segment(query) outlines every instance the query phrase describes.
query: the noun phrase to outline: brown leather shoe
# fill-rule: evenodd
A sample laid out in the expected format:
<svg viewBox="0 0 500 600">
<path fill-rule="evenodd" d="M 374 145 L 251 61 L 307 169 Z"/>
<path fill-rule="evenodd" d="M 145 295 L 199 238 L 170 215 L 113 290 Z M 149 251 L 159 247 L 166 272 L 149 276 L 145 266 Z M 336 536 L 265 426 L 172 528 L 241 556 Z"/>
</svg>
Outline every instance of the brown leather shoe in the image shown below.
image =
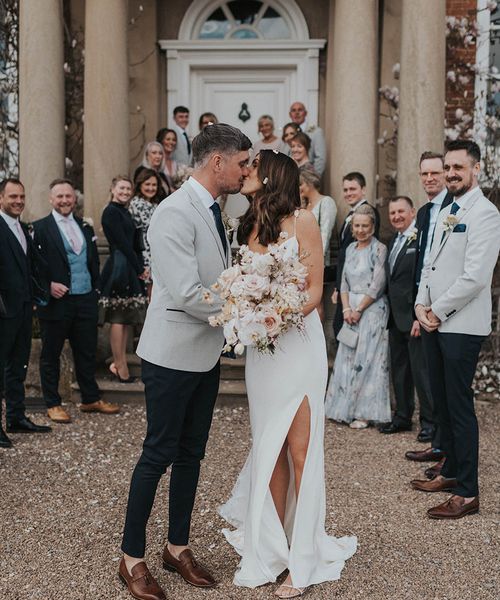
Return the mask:
<svg viewBox="0 0 500 600">
<path fill-rule="evenodd" d="M 444 453 L 440 450 L 435 449 L 431 447 L 421 451 L 406 451 L 405 456 L 408 460 L 420 462 L 437 461 L 441 460 L 444 456 Z"/>
<path fill-rule="evenodd" d="M 134 566 L 129 574 L 123 558 L 122 558 L 119 565 L 119 576 L 122 581 L 127 587 L 131 595 L 137 600 L 166 600 L 166 596 L 157 582 L 151 574 L 145 562 L 141 562 Z"/>
<path fill-rule="evenodd" d="M 85 412 L 89 413 L 93 412 L 97 412 L 105 414 L 116 414 L 120 412 L 120 407 L 116 404 L 110 403 L 103 400 L 99 400 L 89 404 L 81 404 L 80 407 L 81 412 Z"/>
<path fill-rule="evenodd" d="M 441 471 L 445 462 L 446 458 L 444 457 L 437 463 L 424 471 L 425 476 L 429 479 L 434 479 L 439 475 L 441 474 Z"/>
<path fill-rule="evenodd" d="M 61 405 L 56 405 L 58 406 L 51 407 L 47 409 L 47 414 L 49 418 L 53 421 L 57 423 L 71 423 L 71 417 Z"/>
<path fill-rule="evenodd" d="M 163 554 L 163 567 L 172 572 L 176 572 L 180 574 L 186 582 L 194 586 L 206 588 L 214 587 L 217 583 L 211 574 L 195 560 L 194 556 L 191 550 L 187 549 L 181 552 L 178 560 L 173 556 L 168 549 L 168 545 L 166 545 Z"/>
<path fill-rule="evenodd" d="M 432 508 L 427 511 L 428 516 L 433 519 L 458 519 L 470 514 L 475 514 L 479 512 L 479 496 L 475 497 L 471 502 L 465 503 L 464 498 L 454 495 L 443 503 L 437 506 Z"/>
<path fill-rule="evenodd" d="M 457 484 L 456 479 L 449 479 L 439 476 L 432 480 L 412 480 L 411 485 L 413 489 L 426 492 L 436 492 L 451 491 Z"/>
</svg>

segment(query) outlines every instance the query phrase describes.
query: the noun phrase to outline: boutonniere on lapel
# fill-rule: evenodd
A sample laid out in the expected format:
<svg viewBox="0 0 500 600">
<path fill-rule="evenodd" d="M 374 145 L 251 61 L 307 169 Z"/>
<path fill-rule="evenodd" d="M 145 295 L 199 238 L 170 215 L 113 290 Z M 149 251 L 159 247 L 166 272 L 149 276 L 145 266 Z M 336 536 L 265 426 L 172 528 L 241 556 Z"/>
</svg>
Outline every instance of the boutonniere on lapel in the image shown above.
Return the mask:
<svg viewBox="0 0 500 600">
<path fill-rule="evenodd" d="M 28 222 L 30 223 L 25 223 L 26 227 L 27 227 L 28 233 L 33 240 L 34 236 L 34 227 L 32 222 Z"/>
<path fill-rule="evenodd" d="M 418 233 L 418 229 L 414 227 L 408 236 L 406 244 L 409 245 L 413 242 L 417 240 Z"/>
<path fill-rule="evenodd" d="M 458 219 L 455 215 L 449 214 L 443 222 L 443 228 L 445 232 L 451 232 L 454 228 L 457 223 L 458 223 Z"/>
<path fill-rule="evenodd" d="M 222 214 L 222 219 L 224 227 L 230 243 L 232 243 L 234 232 L 238 227 L 239 223 L 239 219 L 237 218 L 230 217 L 227 213 L 223 211 Z"/>
</svg>

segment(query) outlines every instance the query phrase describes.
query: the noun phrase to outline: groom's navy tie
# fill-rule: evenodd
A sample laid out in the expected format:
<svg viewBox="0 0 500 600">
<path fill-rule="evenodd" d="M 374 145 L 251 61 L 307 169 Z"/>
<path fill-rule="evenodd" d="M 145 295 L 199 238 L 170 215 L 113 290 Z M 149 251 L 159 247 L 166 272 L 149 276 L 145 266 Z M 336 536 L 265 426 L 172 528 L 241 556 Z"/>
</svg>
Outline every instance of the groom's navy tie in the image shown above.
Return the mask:
<svg viewBox="0 0 500 600">
<path fill-rule="evenodd" d="M 214 202 L 210 207 L 210 208 L 214 215 L 216 225 L 225 253 L 227 252 L 227 245 L 225 229 L 223 224 L 220 207 L 218 203 Z"/>
</svg>

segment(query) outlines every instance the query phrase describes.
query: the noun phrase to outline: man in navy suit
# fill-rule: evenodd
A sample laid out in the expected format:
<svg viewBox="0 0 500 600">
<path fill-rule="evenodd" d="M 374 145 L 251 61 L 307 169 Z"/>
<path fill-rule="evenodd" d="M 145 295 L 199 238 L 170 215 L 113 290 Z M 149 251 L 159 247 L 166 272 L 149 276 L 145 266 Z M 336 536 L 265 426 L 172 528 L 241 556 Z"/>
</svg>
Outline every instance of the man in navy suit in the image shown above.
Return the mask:
<svg viewBox="0 0 500 600">
<path fill-rule="evenodd" d="M 119 413 L 119 406 L 102 401 L 95 377 L 97 338 L 97 327 L 99 276 L 99 261 L 94 230 L 89 224 L 72 215 L 77 198 L 71 181 L 67 179 L 56 179 L 49 185 L 50 193 L 49 198 L 52 210 L 48 216 L 33 223 L 35 244 L 47 265 L 50 288 L 50 302 L 38 310 L 42 339 L 42 349 L 40 359 L 40 373 L 42 389 L 49 416 L 54 422 L 67 423 L 72 419 L 61 404 L 62 400 L 58 390 L 60 367 L 60 357 L 65 339 L 68 339 L 73 353 L 75 372 L 82 398 L 81 412 Z"/>
<path fill-rule="evenodd" d="M 34 290 L 37 286 L 37 273 L 36 252 L 26 226 L 19 221 L 25 206 L 25 192 L 23 184 L 18 179 L 8 178 L 0 183 L 0 293 L 2 301 L 0 316 L 0 392 L 3 388 L 6 404 L 6 430 L 11 433 L 40 433 L 50 431 L 50 427 L 35 424 L 25 414 L 25 390 L 24 385 L 30 356 Z M 10 448 L 13 444 L 2 427 L 0 419 L 0 447 Z"/>
<path fill-rule="evenodd" d="M 427 196 L 427 203 L 418 210 L 416 221 L 416 226 L 418 230 L 418 237 L 415 276 L 415 298 L 420 283 L 422 268 L 429 257 L 439 212 L 453 202 L 453 196 L 448 192 L 445 183 L 444 158 L 442 154 L 431 151 L 426 151 L 421 154 L 419 172 L 422 185 Z M 437 412 L 433 401 L 433 432 L 429 440 L 423 439 L 418 441 L 431 441 L 431 447 L 418 451 L 408 451 L 405 455 L 407 459 L 420 462 L 431 461 L 439 461 L 434 465 L 425 471 L 426 475 L 431 479 L 438 475 L 444 462 L 444 454 L 441 449 L 440 432 Z M 427 361 L 427 353 L 426 349 L 429 335 L 422 327 L 420 330 L 424 352 L 424 357 Z M 429 383 L 428 393 L 432 396 Z M 433 365 L 427 365 L 428 370 Z"/>
</svg>

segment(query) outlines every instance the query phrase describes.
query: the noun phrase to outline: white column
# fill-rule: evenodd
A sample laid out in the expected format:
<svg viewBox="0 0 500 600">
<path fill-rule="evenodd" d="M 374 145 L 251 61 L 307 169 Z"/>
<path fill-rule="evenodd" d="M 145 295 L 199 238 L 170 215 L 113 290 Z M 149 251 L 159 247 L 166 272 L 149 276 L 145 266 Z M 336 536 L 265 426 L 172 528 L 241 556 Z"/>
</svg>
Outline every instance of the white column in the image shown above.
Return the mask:
<svg viewBox="0 0 500 600">
<path fill-rule="evenodd" d="M 329 148 L 330 188 L 339 208 L 339 221 L 343 218 L 348 210 L 342 203 L 342 176 L 351 171 L 360 171 L 367 179 L 367 198 L 373 202 L 375 194 L 375 180 L 377 169 L 377 152 L 378 90 L 377 80 L 378 50 L 378 0 L 330 0 L 330 13 L 329 42 L 327 62 L 328 81 L 327 88 L 326 115 L 331 115 L 326 125 Z"/>
<path fill-rule="evenodd" d="M 84 182 L 85 214 L 93 218 L 98 232 L 102 210 L 107 202 L 111 181 L 114 176 L 128 174 L 129 164 L 129 128 L 128 83 L 127 30 L 127 0 L 86 0 L 85 27 L 84 145 Z"/>
<path fill-rule="evenodd" d="M 19 5 L 19 149 L 20 179 L 25 184 L 27 201 L 23 219 L 31 220 L 44 216 L 49 212 L 48 195 L 48 185 L 52 179 L 64 176 L 65 148 L 64 121 L 65 117 L 64 98 L 64 65 L 62 0 L 22 0 Z"/>
<path fill-rule="evenodd" d="M 420 154 L 426 150 L 441 152 L 443 148 L 444 136 L 445 80 L 445 0 L 402 0 L 401 57 L 400 88 L 400 113 L 398 135 L 397 162 L 397 194 L 409 195 L 419 207 L 426 201 L 418 176 Z"/>
</svg>

